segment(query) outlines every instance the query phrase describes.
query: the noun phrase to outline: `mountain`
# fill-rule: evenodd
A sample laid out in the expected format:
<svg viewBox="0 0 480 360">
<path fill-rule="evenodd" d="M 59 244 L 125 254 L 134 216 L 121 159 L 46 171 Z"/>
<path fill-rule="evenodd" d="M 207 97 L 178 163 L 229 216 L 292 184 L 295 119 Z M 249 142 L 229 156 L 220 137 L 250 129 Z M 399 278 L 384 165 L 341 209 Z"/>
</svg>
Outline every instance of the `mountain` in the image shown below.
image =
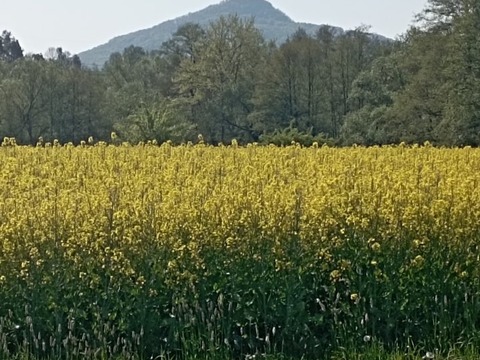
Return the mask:
<svg viewBox="0 0 480 360">
<path fill-rule="evenodd" d="M 176 32 L 179 27 L 187 23 L 197 23 L 204 26 L 224 15 L 235 14 L 242 18 L 253 18 L 257 27 L 267 40 L 274 40 L 278 43 L 283 42 L 300 27 L 304 29 L 310 34 L 314 33 L 319 27 L 324 26 L 306 23 L 299 23 L 294 21 L 281 11 L 275 8 L 267 0 L 224 0 L 218 4 L 209 6 L 202 10 L 174 19 L 166 21 L 153 27 L 113 38 L 109 42 L 78 54 L 83 64 L 89 66 L 96 65 L 101 67 L 109 58 L 110 54 L 123 51 L 127 47 L 133 45 L 142 47 L 147 50 L 156 50 Z M 333 27 L 339 33 L 343 32 L 342 28 Z"/>
</svg>

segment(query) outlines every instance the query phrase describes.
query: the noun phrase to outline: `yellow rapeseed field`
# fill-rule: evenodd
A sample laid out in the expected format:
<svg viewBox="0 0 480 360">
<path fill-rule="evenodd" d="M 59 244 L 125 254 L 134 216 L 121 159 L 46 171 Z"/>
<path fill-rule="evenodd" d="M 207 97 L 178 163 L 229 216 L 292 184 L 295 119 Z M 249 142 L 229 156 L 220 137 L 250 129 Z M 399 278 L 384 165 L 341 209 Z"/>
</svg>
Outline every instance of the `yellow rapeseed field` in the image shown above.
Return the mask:
<svg viewBox="0 0 480 360">
<path fill-rule="evenodd" d="M 265 342 L 235 351 L 233 333 L 248 328 L 258 338 L 280 336 L 282 327 L 285 332 L 282 342 L 290 336 L 307 351 L 311 345 L 305 338 L 305 325 L 312 339 L 323 341 L 315 332 L 338 331 L 338 322 L 351 325 L 344 334 L 358 333 L 359 339 L 385 335 L 383 341 L 395 343 L 404 336 L 427 342 L 426 335 L 440 332 L 450 342 L 463 337 L 461 330 L 439 330 L 438 323 L 456 321 L 455 314 L 425 315 L 430 306 L 464 306 L 459 326 L 477 330 L 478 323 L 466 311 L 474 308 L 479 275 L 480 193 L 480 149 L 445 149 L 428 146 L 352 148 L 247 146 L 169 145 L 106 145 L 62 146 L 55 144 L 39 147 L 3 146 L 0 150 L 0 297 L 0 317 L 11 326 L 30 324 L 47 338 L 74 317 L 82 326 L 77 335 L 95 333 L 95 324 L 109 324 L 118 328 L 110 334 L 115 337 L 135 331 L 157 342 L 137 345 L 155 355 L 168 347 L 157 344 L 160 336 L 181 344 L 186 330 L 179 325 L 189 311 L 198 325 L 211 300 L 218 304 L 210 310 L 226 330 L 211 335 L 208 318 L 203 320 L 207 335 L 196 334 L 202 344 L 209 338 L 218 347 L 227 346 L 232 352 L 267 351 Z M 2 340 L 5 353 L 14 351 L 12 332 Z M 338 345 L 339 334 L 326 336 L 329 346 Z M 407 321 L 425 323 L 424 330 L 415 330 Z M 47 342 L 45 352 L 55 348 L 55 343 Z M 424 290 L 424 299 L 413 301 Z M 340 301 L 349 309 L 341 312 Z"/>
</svg>

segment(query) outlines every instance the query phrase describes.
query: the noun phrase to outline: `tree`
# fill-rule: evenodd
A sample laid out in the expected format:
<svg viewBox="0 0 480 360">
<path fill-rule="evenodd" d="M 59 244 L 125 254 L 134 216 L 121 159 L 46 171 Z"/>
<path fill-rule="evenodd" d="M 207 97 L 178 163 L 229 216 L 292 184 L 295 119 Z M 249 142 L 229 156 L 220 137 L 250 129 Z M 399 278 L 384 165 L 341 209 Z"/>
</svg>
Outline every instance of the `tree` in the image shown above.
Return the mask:
<svg viewBox="0 0 480 360">
<path fill-rule="evenodd" d="M 77 143 L 92 136 L 98 139 L 103 138 L 110 133 L 111 129 L 103 112 L 104 98 L 105 91 L 103 87 L 102 78 L 98 71 L 82 68 L 78 58 L 59 48 L 55 49 L 51 48 L 46 55 L 48 59 L 45 63 L 45 73 L 46 81 L 42 97 L 45 106 L 48 119 L 48 131 L 43 135 L 44 139 L 49 141 L 56 139 L 63 143 L 71 141 Z"/>
<path fill-rule="evenodd" d="M 323 91 L 323 96 L 326 105 L 323 111 L 323 117 L 324 121 L 329 123 L 327 132 L 331 137 L 335 138 L 338 136 L 342 115 L 340 109 L 341 105 L 340 84 L 339 72 L 337 71 L 336 52 L 337 52 L 336 39 L 337 35 L 334 28 L 327 26 L 321 26 L 316 33 L 316 39 L 320 45 L 321 53 L 320 61 L 323 65 L 320 71 L 320 73 Z"/>
<path fill-rule="evenodd" d="M 23 58 L 23 51 L 18 41 L 12 36 L 10 32 L 4 30 L 0 38 L 0 61 L 12 62 L 19 59 Z"/>
<path fill-rule="evenodd" d="M 354 103 L 349 101 L 353 83 L 357 76 L 370 65 L 372 61 L 376 56 L 377 48 L 383 48 L 385 45 L 370 37 L 368 33 L 368 27 L 362 26 L 353 30 L 347 31 L 337 38 L 336 57 L 337 65 L 340 77 L 341 97 L 341 110 L 344 116 L 354 109 Z"/>
<path fill-rule="evenodd" d="M 169 72 L 170 66 L 165 54 L 161 52 L 155 53 L 148 53 L 138 47 L 129 47 L 124 50 L 123 54 L 118 53 L 112 54 L 104 69 L 107 89 L 106 96 L 105 112 L 112 123 L 115 129 L 122 138 L 129 141 L 152 140 L 163 141 L 161 137 L 167 134 L 177 135 L 189 126 L 183 126 L 184 121 L 180 121 L 179 126 L 173 131 L 168 130 L 172 116 L 165 117 L 166 113 L 170 114 L 166 109 L 170 109 L 168 97 L 172 92 L 171 87 L 171 79 L 173 75 Z"/>
<path fill-rule="evenodd" d="M 369 66 L 387 44 L 383 44 L 370 37 L 363 28 L 341 34 L 335 34 L 333 28 L 321 27 L 315 37 L 308 36 L 305 31 L 299 30 L 269 58 L 267 66 L 256 87 L 255 102 L 256 108 L 252 116 L 262 131 L 269 133 L 276 130 L 287 129 L 292 125 L 302 132 L 316 134 L 322 133 L 331 138 L 339 138 L 344 117 L 351 111 L 361 106 L 351 99 L 352 87 L 357 76 Z"/>
<path fill-rule="evenodd" d="M 463 145 L 467 144 L 474 145 L 480 144 L 480 44 L 477 37 L 480 32 L 480 0 L 463 0 L 456 2 L 450 23 L 453 28 L 451 39 L 451 53 L 448 72 L 452 80 L 452 86 L 450 90 L 445 112 L 445 124 L 447 128 L 452 130 L 456 135 L 455 143 Z"/>
<path fill-rule="evenodd" d="M 189 60 L 195 63 L 197 52 L 197 47 L 204 38 L 205 36 L 205 31 L 199 24 L 191 23 L 186 24 L 181 26 L 173 35 L 171 39 L 163 43 L 159 53 L 169 60 L 170 65 L 174 68 L 177 68 L 183 60 Z"/>
<path fill-rule="evenodd" d="M 478 8 L 478 2 L 467 0 L 429 0 L 425 9 L 421 13 L 416 16 L 418 22 L 422 24 L 424 28 L 430 31 L 445 33 L 450 32 L 459 18 L 463 17 L 476 5 Z"/>
<path fill-rule="evenodd" d="M 117 125 L 117 128 L 120 132 L 125 140 L 135 143 L 148 140 L 154 140 L 159 144 L 163 143 L 169 140 L 178 143 L 190 138 L 193 139 L 193 124 L 189 123 L 186 116 L 182 112 L 184 108 L 176 106 L 175 101 L 169 101 L 164 99 L 150 105 L 143 103 L 139 106 L 133 114 L 128 117 L 128 121 L 123 122 Z"/>
<path fill-rule="evenodd" d="M 387 143 L 398 141 L 395 137 L 403 127 L 401 126 L 395 129 L 390 118 L 390 109 L 393 105 L 397 93 L 405 88 L 405 75 L 404 71 L 400 66 L 400 51 L 394 51 L 393 53 L 378 58 L 374 60 L 370 68 L 361 72 L 353 82 L 350 94 L 349 102 L 353 103 L 356 110 L 349 112 L 345 118 L 341 130 L 341 134 L 342 142 L 346 144 L 358 144 L 369 145 Z"/>
<path fill-rule="evenodd" d="M 16 137 L 19 142 L 35 143 L 38 137 L 44 134 L 48 128 L 45 105 L 43 101 L 43 96 L 46 82 L 45 61 L 36 61 L 28 57 L 15 62 L 11 70 L 10 76 L 4 79 L 0 85 L 0 90 L 3 94 L 0 99 L 2 99 L 4 111 L 1 120 L 4 133 Z"/>
<path fill-rule="evenodd" d="M 198 131 L 203 134 L 206 140 L 213 142 L 227 142 L 234 138 L 238 138 L 249 141 L 256 140 L 258 135 L 247 117 L 253 110 L 252 99 L 258 67 L 263 63 L 266 49 L 263 39 L 259 31 L 255 28 L 253 20 L 242 20 L 237 16 L 222 17 L 209 25 L 204 39 L 198 43 L 194 61 L 187 59 L 183 60 L 175 79 L 177 90 L 183 101 L 184 105 L 188 107 L 192 122 L 196 122 Z"/>
<path fill-rule="evenodd" d="M 418 16 L 420 27 L 411 29 L 404 38 L 404 45 L 399 52 L 406 86 L 395 94 L 393 106 L 388 110 L 390 122 L 385 124 L 387 133 L 395 134 L 394 139 L 401 141 L 417 142 L 432 141 L 438 143 L 452 145 L 480 144 L 480 72 L 479 68 L 480 58 L 480 47 L 477 40 L 477 36 L 480 30 L 480 2 L 476 0 L 449 1 L 445 0 L 430 0 L 425 11 Z"/>
<path fill-rule="evenodd" d="M 98 139 L 104 138 L 111 132 L 112 128 L 103 114 L 104 100 L 104 85 L 98 72 L 82 68 L 75 56 L 71 57 L 62 51 L 54 50 L 55 57 L 48 56 L 48 61 L 41 56 L 31 55 L 10 63 L 0 61 L 0 131 L 3 136 L 14 136 L 19 143 L 35 144 L 40 136 L 46 141 L 58 140 L 63 143 L 71 141 L 77 143 L 92 136 Z"/>
<path fill-rule="evenodd" d="M 321 82 L 321 48 L 318 42 L 309 36 L 303 29 L 299 29 L 290 39 L 271 55 L 263 72 L 259 78 L 254 99 L 256 107 L 251 117 L 255 119 L 256 127 L 263 132 L 269 133 L 277 130 L 289 128 L 293 126 L 303 132 L 313 131 L 317 133 L 325 130 L 325 126 L 322 122 L 323 94 Z"/>
<path fill-rule="evenodd" d="M 149 85 L 155 81 L 156 75 L 152 66 L 152 62 L 145 51 L 141 48 L 132 46 L 125 49 L 123 54 L 117 53 L 112 54 L 109 60 L 105 65 L 104 70 L 106 86 L 107 88 L 105 109 L 110 119 L 114 122 L 122 122 L 135 112 L 138 106 L 142 102 L 151 103 L 157 91 Z"/>
</svg>

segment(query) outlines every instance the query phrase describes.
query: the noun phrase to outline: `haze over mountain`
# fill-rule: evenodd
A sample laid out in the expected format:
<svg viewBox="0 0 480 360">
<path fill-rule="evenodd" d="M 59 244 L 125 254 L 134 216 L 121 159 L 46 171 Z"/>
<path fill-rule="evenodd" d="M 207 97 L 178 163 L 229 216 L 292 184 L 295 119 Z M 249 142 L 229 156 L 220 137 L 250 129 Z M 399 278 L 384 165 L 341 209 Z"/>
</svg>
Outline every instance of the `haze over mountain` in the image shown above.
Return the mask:
<svg viewBox="0 0 480 360">
<path fill-rule="evenodd" d="M 179 27 L 187 23 L 196 23 L 205 26 L 222 16 L 236 14 L 242 18 L 254 18 L 256 25 L 267 40 L 274 40 L 279 43 L 283 42 L 300 27 L 312 34 L 323 25 L 295 22 L 283 12 L 275 8 L 267 0 L 224 0 L 218 4 L 209 6 L 202 10 L 161 23 L 151 28 L 116 37 L 104 44 L 78 54 L 83 64 L 90 66 L 95 65 L 101 67 L 108 60 L 110 55 L 115 52 L 121 52 L 127 47 L 132 45 L 141 47 L 149 51 L 159 49 L 163 42 L 167 41 Z M 344 31 L 340 27 L 333 27 L 339 34 Z"/>
</svg>

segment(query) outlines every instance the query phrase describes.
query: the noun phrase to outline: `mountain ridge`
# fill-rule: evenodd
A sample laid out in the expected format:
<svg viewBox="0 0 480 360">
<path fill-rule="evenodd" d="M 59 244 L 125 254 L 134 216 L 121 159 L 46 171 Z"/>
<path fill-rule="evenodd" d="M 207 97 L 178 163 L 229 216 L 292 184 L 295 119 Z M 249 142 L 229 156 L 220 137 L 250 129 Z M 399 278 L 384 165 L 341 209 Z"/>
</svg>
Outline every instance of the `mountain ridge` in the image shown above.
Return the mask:
<svg viewBox="0 0 480 360">
<path fill-rule="evenodd" d="M 296 22 L 283 12 L 275 7 L 267 0 L 224 0 L 217 4 L 210 5 L 201 10 L 189 13 L 179 17 L 162 22 L 152 27 L 117 36 L 105 43 L 77 54 L 84 65 L 102 67 L 113 52 L 121 52 L 126 48 L 132 45 L 141 47 L 148 51 L 156 50 L 176 32 L 178 28 L 187 23 L 197 23 L 206 26 L 220 17 L 235 14 L 242 18 L 253 18 L 256 26 L 262 33 L 266 40 L 273 40 L 280 44 L 301 27 L 308 33 L 312 34 L 324 25 Z M 341 34 L 344 30 L 339 27 L 331 26 L 336 33 Z"/>
</svg>

